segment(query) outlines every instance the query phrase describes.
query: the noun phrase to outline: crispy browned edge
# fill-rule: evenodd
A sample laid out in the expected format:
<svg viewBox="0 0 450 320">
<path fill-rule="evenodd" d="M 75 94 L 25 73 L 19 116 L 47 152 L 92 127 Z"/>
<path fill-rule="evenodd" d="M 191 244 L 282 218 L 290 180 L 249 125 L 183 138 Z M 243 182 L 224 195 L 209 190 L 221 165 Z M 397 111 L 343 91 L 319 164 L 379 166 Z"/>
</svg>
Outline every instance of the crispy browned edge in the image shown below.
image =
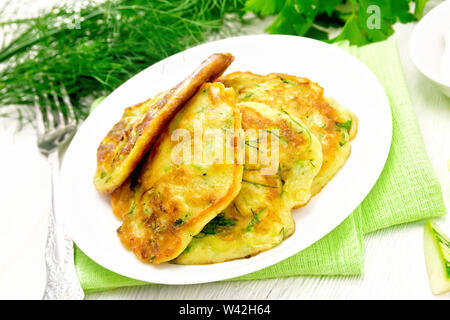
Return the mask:
<svg viewBox="0 0 450 320">
<path fill-rule="evenodd" d="M 204 60 L 196 70 L 184 80 L 169 91 L 164 97 L 149 108 L 145 115 L 141 125 L 136 129 L 144 136 L 148 136 L 144 139 L 145 143 L 140 152 L 130 153 L 126 160 L 118 167 L 128 166 L 128 174 L 124 174 L 115 184 L 103 189 L 96 185 L 97 190 L 104 194 L 109 194 L 119 187 L 128 177 L 140 161 L 150 148 L 167 123 L 177 112 L 189 98 L 193 96 L 198 89 L 203 83 L 212 81 L 223 74 L 223 73 L 233 61 L 234 57 L 229 53 L 214 53 Z"/>
</svg>

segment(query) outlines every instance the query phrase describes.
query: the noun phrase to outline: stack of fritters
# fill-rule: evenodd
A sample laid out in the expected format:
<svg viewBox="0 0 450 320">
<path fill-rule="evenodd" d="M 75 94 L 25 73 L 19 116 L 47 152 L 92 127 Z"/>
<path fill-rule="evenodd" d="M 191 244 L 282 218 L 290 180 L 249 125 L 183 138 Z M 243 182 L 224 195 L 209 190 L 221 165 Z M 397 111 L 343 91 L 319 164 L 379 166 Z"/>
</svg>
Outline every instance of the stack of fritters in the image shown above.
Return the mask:
<svg viewBox="0 0 450 320">
<path fill-rule="evenodd" d="M 142 261 L 157 264 L 168 261 L 181 264 L 200 264 L 215 263 L 251 256 L 276 246 L 295 231 L 292 209 L 306 205 L 310 198 L 321 190 L 345 162 L 350 153 L 350 140 L 356 135 L 357 119 L 353 113 L 339 106 L 337 102 L 323 96 L 323 89 L 307 79 L 284 74 L 257 75 L 250 73 L 235 72 L 213 81 L 221 75 L 234 58 L 229 54 L 215 54 L 210 57 L 186 80 L 171 90 L 145 102 L 126 109 L 121 121 L 113 127 L 98 149 L 98 167 L 94 180 L 95 185 L 101 193 L 111 193 L 113 212 L 123 222 L 117 233 L 124 246 L 133 251 Z M 213 155 L 206 163 L 202 157 L 198 158 L 198 152 L 204 156 Z M 195 138 L 200 134 L 200 150 Z M 257 154 L 256 161 L 252 160 L 252 152 Z M 256 132 L 253 138 L 248 132 Z M 175 160 L 174 155 L 183 155 Z"/>
</svg>

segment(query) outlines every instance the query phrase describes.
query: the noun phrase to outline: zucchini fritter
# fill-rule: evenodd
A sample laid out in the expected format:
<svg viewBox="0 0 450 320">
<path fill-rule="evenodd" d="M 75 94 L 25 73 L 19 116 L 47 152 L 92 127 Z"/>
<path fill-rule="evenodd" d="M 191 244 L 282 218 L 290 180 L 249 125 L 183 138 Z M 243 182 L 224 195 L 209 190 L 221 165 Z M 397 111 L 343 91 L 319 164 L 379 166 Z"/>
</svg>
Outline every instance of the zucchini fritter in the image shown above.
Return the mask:
<svg viewBox="0 0 450 320">
<path fill-rule="evenodd" d="M 323 96 L 323 88 L 307 79 L 280 73 L 273 73 L 266 75 L 259 75 L 248 72 L 234 72 L 218 79 L 227 87 L 231 87 L 237 92 L 238 102 L 251 101 L 264 103 L 277 110 L 285 111 L 301 120 L 314 135 L 318 138 L 322 145 L 323 155 L 323 165 L 312 186 L 312 195 L 318 193 L 331 179 L 343 165 L 350 154 L 351 148 L 349 141 L 356 135 L 357 125 L 357 117 L 350 111 L 341 107 L 335 100 Z"/>
<path fill-rule="evenodd" d="M 311 196 L 311 187 L 313 180 L 319 171 L 322 163 L 322 152 L 320 143 L 297 118 L 286 113 L 271 108 L 264 104 L 252 102 L 239 104 L 242 116 L 242 126 L 244 130 L 255 129 L 264 130 L 273 138 L 279 139 L 276 145 L 266 144 L 270 152 L 277 152 L 273 149 L 278 148 L 278 168 L 274 174 L 263 174 L 261 163 L 247 164 L 250 150 L 263 147 L 262 139 L 252 140 L 246 138 L 245 143 L 246 162 L 244 168 L 241 191 L 231 205 L 219 215 L 205 226 L 201 233 L 194 238 L 186 249 L 174 262 L 180 264 L 203 264 L 216 263 L 234 259 L 253 256 L 260 252 L 273 248 L 294 232 L 295 226 L 291 211 L 293 207 L 303 205 L 308 202 Z"/>
<path fill-rule="evenodd" d="M 235 58 L 230 54 L 213 54 L 200 65 L 190 76 L 166 93 L 126 109 L 121 119 L 110 131 L 102 141 L 97 151 L 97 168 L 94 178 L 94 184 L 97 190 L 104 194 L 109 194 L 117 188 L 125 181 L 154 142 L 167 123 L 183 105 L 198 89 L 201 85 L 208 81 L 212 81 L 223 73 Z"/>
<path fill-rule="evenodd" d="M 237 163 L 237 151 L 233 150 L 231 163 L 196 161 L 192 146 L 194 139 L 183 141 L 173 140 L 173 133 L 183 130 L 192 137 L 199 132 L 204 135 L 210 130 L 229 130 L 233 135 L 232 143 L 236 143 L 234 136 L 241 128 L 241 115 L 235 103 L 235 95 L 232 89 L 227 89 L 220 83 L 205 83 L 170 122 L 143 163 L 139 174 L 130 178 L 125 184 L 113 193 L 112 201 L 115 206 L 115 214 L 123 219 L 123 225 L 116 231 L 124 246 L 131 249 L 141 261 L 157 264 L 171 260 L 180 254 L 186 247 L 194 236 L 200 232 L 205 225 L 227 207 L 240 191 L 243 166 Z M 188 147 L 192 161 L 175 162 L 173 155 L 178 153 L 179 145 Z M 204 138 L 203 148 L 207 148 L 214 144 L 224 151 L 226 145 L 220 140 L 210 140 Z"/>
</svg>

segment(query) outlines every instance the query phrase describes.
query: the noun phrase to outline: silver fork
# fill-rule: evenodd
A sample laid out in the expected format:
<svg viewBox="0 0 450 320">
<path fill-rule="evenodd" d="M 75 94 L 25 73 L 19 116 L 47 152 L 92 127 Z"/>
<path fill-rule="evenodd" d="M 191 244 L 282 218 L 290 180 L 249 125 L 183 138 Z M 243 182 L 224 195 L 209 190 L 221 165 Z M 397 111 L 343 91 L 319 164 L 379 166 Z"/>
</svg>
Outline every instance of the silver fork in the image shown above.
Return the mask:
<svg viewBox="0 0 450 320">
<path fill-rule="evenodd" d="M 67 111 L 66 117 L 61 110 L 62 105 L 54 88 L 50 93 L 50 97 L 44 94 L 41 105 L 38 97 L 35 93 L 35 101 L 37 140 L 39 150 L 42 154 L 46 155 L 48 160 L 51 185 L 51 199 L 48 223 L 48 232 L 45 253 L 45 259 L 47 275 L 47 279 L 43 299 L 47 300 L 52 299 L 82 299 L 84 295 L 75 271 L 73 251 L 73 243 L 64 232 L 62 217 L 61 213 L 57 213 L 56 206 L 56 194 L 58 190 L 59 162 L 59 147 L 68 141 L 73 135 L 77 128 L 77 123 L 73 107 L 65 87 L 61 84 L 60 91 L 62 99 Z M 58 112 L 51 107 L 50 99 L 53 99 L 53 102 L 57 107 Z M 46 107 L 40 107 L 43 103 Z"/>
</svg>

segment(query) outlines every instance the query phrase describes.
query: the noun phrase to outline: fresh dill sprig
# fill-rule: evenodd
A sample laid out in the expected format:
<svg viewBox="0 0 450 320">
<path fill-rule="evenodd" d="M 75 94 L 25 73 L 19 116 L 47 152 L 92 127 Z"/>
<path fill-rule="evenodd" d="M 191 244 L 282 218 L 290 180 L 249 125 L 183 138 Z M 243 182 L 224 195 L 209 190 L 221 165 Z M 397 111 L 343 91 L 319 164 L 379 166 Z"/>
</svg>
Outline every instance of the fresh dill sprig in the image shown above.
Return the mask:
<svg viewBox="0 0 450 320">
<path fill-rule="evenodd" d="M 13 39 L 0 45 L 0 107 L 11 105 L 17 106 L 21 121 L 32 121 L 34 117 L 32 105 L 38 100 L 39 105 L 60 108 L 65 112 L 64 104 L 47 98 L 55 94 L 62 103 L 61 85 L 65 87 L 76 110 L 75 116 L 79 119 L 84 119 L 88 115 L 89 106 L 95 97 L 107 94 L 141 70 L 171 55 L 207 40 L 209 35 L 220 29 L 226 14 L 234 13 L 237 17 L 241 16 L 245 0 L 107 0 L 100 4 L 89 4 L 85 7 L 76 10 L 68 6 L 57 7 L 34 18 L 0 22 L 0 35 L 4 35 L 13 26 L 15 30 L 22 30 L 13 34 Z M 0 111 L 0 115 L 8 117 L 12 113 Z"/>
<path fill-rule="evenodd" d="M 206 234 L 213 235 L 225 230 L 229 230 L 231 228 L 236 224 L 237 220 L 229 218 L 226 218 L 224 213 L 220 213 L 203 228 L 202 233 Z"/>
</svg>

